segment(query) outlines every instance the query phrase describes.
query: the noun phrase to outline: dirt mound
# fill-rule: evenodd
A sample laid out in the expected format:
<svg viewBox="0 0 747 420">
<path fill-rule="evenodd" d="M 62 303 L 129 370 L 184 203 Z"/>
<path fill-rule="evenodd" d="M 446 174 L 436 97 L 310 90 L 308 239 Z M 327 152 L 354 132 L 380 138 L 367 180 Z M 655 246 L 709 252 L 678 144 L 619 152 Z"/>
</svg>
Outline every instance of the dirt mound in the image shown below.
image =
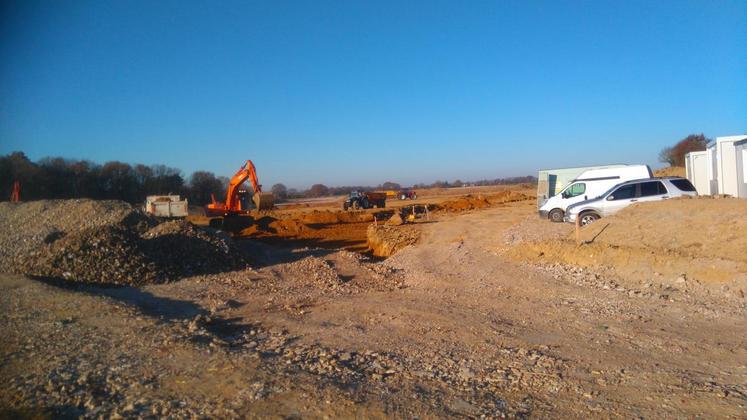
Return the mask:
<svg viewBox="0 0 747 420">
<path fill-rule="evenodd" d="M 449 212 L 459 212 L 489 207 L 492 205 L 531 199 L 533 198 L 525 194 L 514 191 L 503 191 L 489 196 L 477 195 L 479 196 L 468 195 L 443 202 L 437 206 L 437 210 Z"/>
<path fill-rule="evenodd" d="M 488 207 L 489 207 L 491 203 L 481 195 L 477 196 L 468 195 L 460 198 L 445 201 L 437 206 L 438 210 L 450 212 L 457 212 Z"/>
<path fill-rule="evenodd" d="M 170 221 L 161 224 L 148 231 L 141 236 L 140 244 L 146 255 L 155 262 L 159 280 L 174 280 L 181 277 L 199 274 L 205 274 L 245 268 L 248 262 L 243 254 L 234 244 L 230 237 L 221 232 L 197 227 L 185 221 Z"/>
<path fill-rule="evenodd" d="M 488 196 L 489 201 L 493 204 L 507 203 L 512 202 L 529 200 L 533 200 L 536 198 L 517 191 L 507 190 L 509 191 L 504 191 L 494 194 Z"/>
<path fill-rule="evenodd" d="M 76 200 L 43 200 L 19 203 L 0 202 L 0 270 L 10 271 L 14 265 L 20 262 L 20 258 L 72 232 L 93 228 L 118 224 L 143 232 L 157 223 L 155 219 L 149 217 L 141 211 L 122 201 L 109 200 L 101 201 L 85 199 Z"/>
<path fill-rule="evenodd" d="M 135 232 L 121 226 L 103 226 L 91 228 L 69 234 L 49 246 L 32 252 L 17 268 L 21 273 L 46 277 L 61 278 L 85 283 L 124 284 L 139 285 L 154 282 L 157 276 L 154 263 L 147 257 L 139 246 L 139 237 Z"/>
<path fill-rule="evenodd" d="M 265 216 L 253 221 L 250 226 L 240 231 L 237 236 L 244 237 L 251 237 L 271 235 L 290 236 L 297 235 L 309 230 L 310 228 L 296 219 L 287 219 Z"/>
<path fill-rule="evenodd" d="M 654 176 L 659 177 L 671 176 L 686 177 L 686 169 L 683 167 L 674 166 L 672 167 L 668 167 L 659 169 L 654 171 Z"/>
<path fill-rule="evenodd" d="M 613 267 L 620 273 L 631 274 L 637 277 L 662 276 L 673 280 L 681 277 L 706 282 L 721 282 L 734 281 L 747 284 L 747 217 L 747 200 L 700 197 L 692 199 L 678 199 L 652 203 L 643 203 L 626 208 L 615 216 L 604 218 L 581 230 L 580 240 L 585 244 L 578 249 L 571 234 L 570 239 L 524 242 L 510 252 L 524 258 L 547 260 L 583 266 L 604 266 Z"/>
<path fill-rule="evenodd" d="M 747 200 L 731 199 L 713 199 L 704 197 L 695 199 L 673 200 L 631 206 L 612 217 L 603 219 L 582 230 L 582 239 L 611 245 L 638 248 L 654 251 L 664 251 L 692 257 L 722 258 L 747 264 Z"/>
<path fill-rule="evenodd" d="M 300 218 L 301 222 L 308 225 L 323 224 L 348 223 L 371 222 L 375 219 L 372 213 L 360 211 L 356 212 L 324 211 L 316 210 L 312 212 L 303 214 Z"/>
<path fill-rule="evenodd" d="M 4 238 L 4 269 L 11 272 L 57 278 L 86 283 L 141 285 L 171 281 L 190 275 L 211 273 L 247 267 L 243 253 L 233 247 L 230 238 L 213 230 L 197 228 L 185 221 L 172 221 L 155 225 L 155 221 L 123 202 L 98 202 L 91 200 L 56 200 L 49 202 L 36 202 L 13 206 L 3 205 L 0 209 L 0 222 L 4 228 L 11 227 L 11 242 Z M 26 224 L 18 225 L 23 220 Z"/>
<path fill-rule="evenodd" d="M 379 225 L 370 225 L 367 230 L 368 247 L 375 256 L 387 257 L 392 255 L 401 249 L 417 242 L 420 236 L 420 231 L 410 225 L 395 226 Z"/>
</svg>

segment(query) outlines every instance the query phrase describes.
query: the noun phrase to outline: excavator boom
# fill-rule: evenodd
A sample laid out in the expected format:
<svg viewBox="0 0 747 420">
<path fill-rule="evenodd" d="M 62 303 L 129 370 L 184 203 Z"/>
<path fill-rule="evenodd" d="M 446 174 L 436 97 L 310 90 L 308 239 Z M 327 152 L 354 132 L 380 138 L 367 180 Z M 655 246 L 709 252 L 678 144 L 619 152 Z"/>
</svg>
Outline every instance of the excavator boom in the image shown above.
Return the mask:
<svg viewBox="0 0 747 420">
<path fill-rule="evenodd" d="M 257 177 L 256 168 L 251 160 L 247 160 L 245 164 L 239 169 L 231 179 L 227 189 L 227 195 L 225 203 L 219 203 L 213 197 L 213 202 L 207 206 L 207 212 L 214 215 L 221 214 L 238 214 L 247 212 L 248 209 L 242 207 L 239 191 L 242 184 L 248 180 L 251 185 L 253 193 L 252 199 L 258 210 L 267 210 L 272 208 L 274 204 L 274 196 L 270 193 L 263 193 Z"/>
</svg>

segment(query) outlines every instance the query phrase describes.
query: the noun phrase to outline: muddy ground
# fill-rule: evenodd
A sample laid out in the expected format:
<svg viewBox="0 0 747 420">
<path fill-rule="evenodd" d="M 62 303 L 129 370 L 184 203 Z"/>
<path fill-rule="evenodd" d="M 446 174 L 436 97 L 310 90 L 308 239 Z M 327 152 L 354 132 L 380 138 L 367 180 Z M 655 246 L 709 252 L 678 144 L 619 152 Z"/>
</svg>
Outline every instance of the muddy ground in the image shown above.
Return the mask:
<svg viewBox="0 0 747 420">
<path fill-rule="evenodd" d="M 97 417 L 290 417 L 294 418 L 543 417 L 744 418 L 747 402 L 747 306 L 731 278 L 702 283 L 653 270 L 619 270 L 604 264 L 583 264 L 545 257 L 544 248 L 573 246 L 573 228 L 538 220 L 534 201 L 519 201 L 444 211 L 417 225 L 418 240 L 384 260 L 332 246 L 318 247 L 309 241 L 241 239 L 237 241 L 253 259 L 251 268 L 183 278 L 176 282 L 135 287 L 101 287 L 12 274 L 0 274 L 0 404 L 3 416 Z"/>
</svg>

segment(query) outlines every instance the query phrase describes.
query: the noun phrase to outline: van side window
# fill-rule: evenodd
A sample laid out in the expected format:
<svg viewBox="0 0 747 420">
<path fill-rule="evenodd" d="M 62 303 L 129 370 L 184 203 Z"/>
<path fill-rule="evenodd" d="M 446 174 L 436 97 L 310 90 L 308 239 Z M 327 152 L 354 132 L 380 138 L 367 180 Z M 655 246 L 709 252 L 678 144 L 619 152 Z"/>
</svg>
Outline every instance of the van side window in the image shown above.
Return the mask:
<svg viewBox="0 0 747 420">
<path fill-rule="evenodd" d="M 668 193 L 665 187 L 661 181 L 653 181 L 651 182 L 645 182 L 640 184 L 640 196 L 643 197 L 649 196 L 662 195 Z"/>
<path fill-rule="evenodd" d="M 636 193 L 636 187 L 635 183 L 630 185 L 626 185 L 621 187 L 616 190 L 611 194 L 614 198 L 613 199 L 614 201 L 618 200 L 634 198 Z"/>
<path fill-rule="evenodd" d="M 577 183 L 573 185 L 566 191 L 567 198 L 568 197 L 574 197 L 582 194 L 586 191 L 585 183 Z"/>
</svg>

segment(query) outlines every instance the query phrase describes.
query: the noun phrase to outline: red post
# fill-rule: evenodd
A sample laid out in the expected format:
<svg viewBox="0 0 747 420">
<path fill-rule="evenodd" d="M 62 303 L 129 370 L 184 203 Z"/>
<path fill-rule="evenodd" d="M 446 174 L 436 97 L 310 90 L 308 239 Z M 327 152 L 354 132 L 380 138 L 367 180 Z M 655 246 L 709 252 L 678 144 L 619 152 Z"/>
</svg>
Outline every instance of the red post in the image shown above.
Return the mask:
<svg viewBox="0 0 747 420">
<path fill-rule="evenodd" d="M 15 181 L 13 185 L 13 187 L 12 192 L 10 197 L 10 201 L 16 203 L 20 201 L 20 185 L 19 181 Z"/>
</svg>

